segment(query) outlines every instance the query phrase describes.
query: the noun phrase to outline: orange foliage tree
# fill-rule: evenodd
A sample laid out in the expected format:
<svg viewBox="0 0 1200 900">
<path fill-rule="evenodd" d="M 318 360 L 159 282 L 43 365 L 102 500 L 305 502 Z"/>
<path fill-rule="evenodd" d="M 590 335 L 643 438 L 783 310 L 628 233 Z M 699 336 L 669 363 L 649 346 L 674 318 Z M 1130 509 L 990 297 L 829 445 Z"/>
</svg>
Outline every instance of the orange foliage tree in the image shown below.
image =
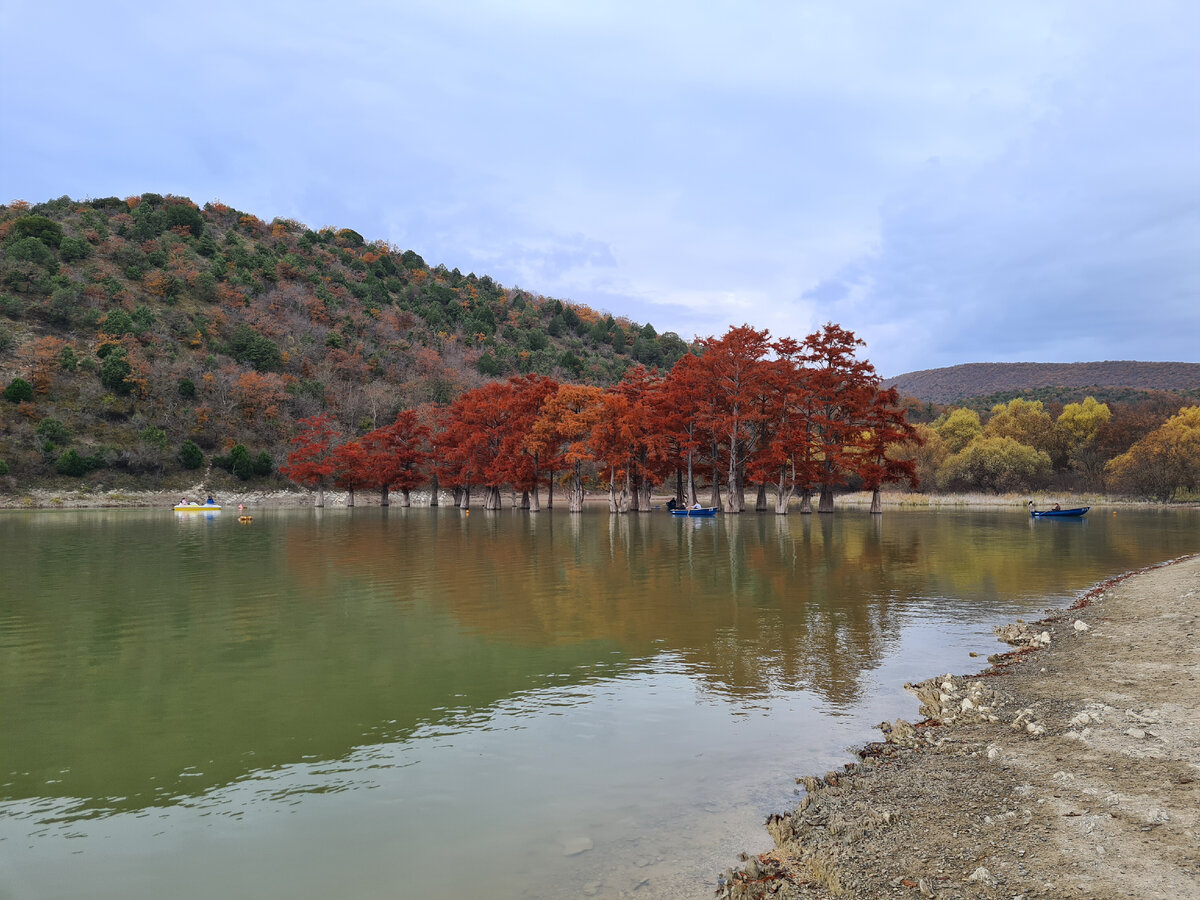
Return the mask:
<svg viewBox="0 0 1200 900">
<path fill-rule="evenodd" d="M 280 467 L 281 474 L 297 483 L 316 488 L 317 492 L 316 507 L 324 507 L 324 485 L 334 472 L 333 442 L 337 435 L 327 414 L 299 419 L 300 432 L 290 441 L 294 449 L 288 453 L 286 465 Z"/>
</svg>

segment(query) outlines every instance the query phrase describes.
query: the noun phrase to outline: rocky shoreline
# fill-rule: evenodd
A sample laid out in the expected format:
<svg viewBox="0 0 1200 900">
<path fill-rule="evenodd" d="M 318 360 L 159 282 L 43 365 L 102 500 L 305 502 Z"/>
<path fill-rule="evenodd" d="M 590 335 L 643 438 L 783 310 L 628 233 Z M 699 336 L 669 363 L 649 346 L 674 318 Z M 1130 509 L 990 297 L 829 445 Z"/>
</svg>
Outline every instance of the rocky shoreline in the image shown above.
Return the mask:
<svg viewBox="0 0 1200 900">
<path fill-rule="evenodd" d="M 1200 555 L 1111 579 L 1088 592 L 1075 605 L 1032 624 L 1020 622 L 996 631 L 1014 649 L 989 657 L 990 669 L 971 676 L 945 675 L 905 687 L 920 700 L 922 721 L 882 723 L 884 740 L 867 746 L 842 770 L 796 780 L 806 788 L 798 808 L 766 822 L 776 847 L 719 876 L 717 895 L 722 898 L 1006 898 L 1200 898 Z"/>
</svg>

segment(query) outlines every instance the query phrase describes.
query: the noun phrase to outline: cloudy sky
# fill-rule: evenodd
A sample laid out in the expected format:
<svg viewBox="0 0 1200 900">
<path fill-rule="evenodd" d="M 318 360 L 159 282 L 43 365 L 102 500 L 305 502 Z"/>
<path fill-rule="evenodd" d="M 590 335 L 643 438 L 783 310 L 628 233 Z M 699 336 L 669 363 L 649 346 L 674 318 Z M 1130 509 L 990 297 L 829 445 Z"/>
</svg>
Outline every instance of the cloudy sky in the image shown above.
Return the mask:
<svg viewBox="0 0 1200 900">
<path fill-rule="evenodd" d="M 0 202 L 163 192 L 222 202 L 259 216 L 344 227 L 512 286 L 575 301 L 691 338 L 745 322 L 796 338 L 831 320 L 857 332 L 883 376 L 968 361 L 1200 360 L 1200 4 L 1192 0 L 1011 0 L 1001 3 L 888 0 L 687 0 L 538 0 L 147 3 L 0 0 Z"/>
</svg>

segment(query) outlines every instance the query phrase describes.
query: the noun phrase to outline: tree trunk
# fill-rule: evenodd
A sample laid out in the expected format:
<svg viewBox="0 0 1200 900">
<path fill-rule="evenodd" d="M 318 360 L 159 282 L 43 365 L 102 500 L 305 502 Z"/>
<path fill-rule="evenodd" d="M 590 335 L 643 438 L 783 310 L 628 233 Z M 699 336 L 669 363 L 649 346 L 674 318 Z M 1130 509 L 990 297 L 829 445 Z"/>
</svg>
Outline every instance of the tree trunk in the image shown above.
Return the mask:
<svg viewBox="0 0 1200 900">
<path fill-rule="evenodd" d="M 578 473 L 573 473 L 568 487 L 568 496 L 569 512 L 576 513 L 582 512 L 583 506 L 583 498 L 584 494 L 581 479 Z"/>
<path fill-rule="evenodd" d="M 459 509 L 468 510 L 470 506 L 470 497 L 471 489 L 469 483 L 462 487 L 459 500 Z"/>
<path fill-rule="evenodd" d="M 818 508 L 818 514 L 834 513 L 834 503 L 832 487 L 827 484 L 821 484 Z"/>
<path fill-rule="evenodd" d="M 609 498 L 610 514 L 614 514 L 618 513 L 619 509 L 616 487 L 615 476 L 615 468 L 610 468 L 610 483 Z"/>
<path fill-rule="evenodd" d="M 410 493 L 408 488 L 401 488 L 401 499 L 400 503 L 401 507 L 407 508 L 410 507 Z"/>
<path fill-rule="evenodd" d="M 643 477 L 639 484 L 638 492 L 640 501 L 637 507 L 639 511 L 646 512 L 650 512 L 652 508 L 651 504 L 652 484 L 648 478 Z"/>
<path fill-rule="evenodd" d="M 324 495 L 323 484 L 319 483 L 317 486 L 317 492 L 315 506 L 321 509 L 324 505 Z"/>
<path fill-rule="evenodd" d="M 523 490 L 521 493 L 520 507 L 519 508 L 523 510 L 530 510 L 531 506 L 530 495 L 530 490 Z"/>
<path fill-rule="evenodd" d="M 462 487 L 459 485 L 455 485 L 452 490 L 452 504 L 456 507 L 460 507 L 462 502 Z"/>
<path fill-rule="evenodd" d="M 347 492 L 347 507 L 354 507 L 354 488 L 349 488 Z"/>
<path fill-rule="evenodd" d="M 381 507 L 387 507 L 390 505 L 389 494 L 389 488 L 385 484 L 381 489 Z"/>
<path fill-rule="evenodd" d="M 487 485 L 484 489 L 484 510 L 498 510 L 502 508 L 502 499 L 499 487 L 495 485 Z"/>
<path fill-rule="evenodd" d="M 675 472 L 676 478 L 676 484 L 675 499 L 677 505 L 683 505 L 684 501 L 683 484 L 683 474 L 681 469 L 676 468 Z"/>
<path fill-rule="evenodd" d="M 687 464 L 687 490 L 686 505 L 690 507 L 694 505 L 698 500 L 695 481 L 694 464 L 694 453 L 689 449 Z"/>
<path fill-rule="evenodd" d="M 547 509 L 550 510 L 553 508 L 553 487 L 555 471 L 552 468 L 549 473 L 548 482 L 548 486 Z"/>
<path fill-rule="evenodd" d="M 881 493 L 881 489 L 877 487 L 872 490 L 872 497 L 870 511 L 871 514 L 882 514 Z"/>
<path fill-rule="evenodd" d="M 431 481 L 430 507 L 439 507 L 439 482 L 436 474 L 433 474 Z"/>
<path fill-rule="evenodd" d="M 785 486 L 781 484 L 777 495 L 775 506 L 775 511 L 777 515 L 787 515 L 789 510 L 789 506 L 793 491 L 791 485 Z"/>
<path fill-rule="evenodd" d="M 812 501 L 812 489 L 806 488 L 801 491 L 801 501 L 799 511 L 802 514 L 813 514 Z"/>
<path fill-rule="evenodd" d="M 768 510 L 767 487 L 765 480 L 759 482 L 756 500 L 755 512 L 764 512 Z"/>
<path fill-rule="evenodd" d="M 532 512 L 536 512 L 540 511 L 540 507 L 539 492 L 536 485 L 529 495 L 529 504 L 528 509 Z"/>
</svg>

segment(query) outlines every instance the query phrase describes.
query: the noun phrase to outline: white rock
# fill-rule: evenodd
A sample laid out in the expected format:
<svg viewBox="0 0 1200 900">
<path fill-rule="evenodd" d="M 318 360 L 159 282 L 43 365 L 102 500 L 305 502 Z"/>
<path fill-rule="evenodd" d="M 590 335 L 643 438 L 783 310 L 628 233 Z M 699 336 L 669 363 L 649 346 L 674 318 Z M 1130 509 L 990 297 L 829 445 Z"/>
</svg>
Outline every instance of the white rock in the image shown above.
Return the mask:
<svg viewBox="0 0 1200 900">
<path fill-rule="evenodd" d="M 961 702 L 960 709 L 964 712 L 975 708 L 975 706 L 969 698 L 964 698 Z"/>
<path fill-rule="evenodd" d="M 993 878 L 990 872 L 986 867 L 979 866 L 968 879 L 969 882 L 978 882 L 989 885 L 993 883 Z"/>
<path fill-rule="evenodd" d="M 1086 632 L 1090 630 L 1089 626 L 1081 620 L 1076 619 L 1073 624 L 1074 629 L 1077 633 L 1081 633 Z"/>
<path fill-rule="evenodd" d="M 1143 729 L 1131 728 L 1125 731 L 1124 734 L 1136 739 L 1143 739 L 1146 737 L 1146 733 Z"/>
<path fill-rule="evenodd" d="M 1042 724 L 1034 722 L 1029 722 L 1026 726 L 1027 733 L 1036 736 L 1044 734 L 1046 729 Z"/>
<path fill-rule="evenodd" d="M 990 745 L 987 749 L 987 758 L 993 761 L 999 757 L 1001 753 L 1001 749 L 994 745 Z"/>
</svg>

